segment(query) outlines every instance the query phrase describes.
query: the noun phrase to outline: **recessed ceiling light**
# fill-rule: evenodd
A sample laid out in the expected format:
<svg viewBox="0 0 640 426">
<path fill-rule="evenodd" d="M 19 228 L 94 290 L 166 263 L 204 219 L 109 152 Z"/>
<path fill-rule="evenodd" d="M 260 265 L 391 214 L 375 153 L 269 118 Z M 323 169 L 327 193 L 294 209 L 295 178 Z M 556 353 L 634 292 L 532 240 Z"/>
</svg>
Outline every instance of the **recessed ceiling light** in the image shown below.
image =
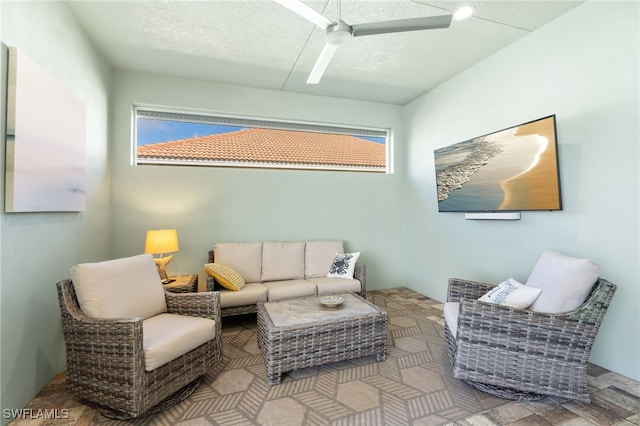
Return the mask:
<svg viewBox="0 0 640 426">
<path fill-rule="evenodd" d="M 459 21 L 464 20 L 470 17 L 474 14 L 476 10 L 474 6 L 466 5 L 459 8 L 454 12 L 453 16 L 453 20 Z"/>
</svg>

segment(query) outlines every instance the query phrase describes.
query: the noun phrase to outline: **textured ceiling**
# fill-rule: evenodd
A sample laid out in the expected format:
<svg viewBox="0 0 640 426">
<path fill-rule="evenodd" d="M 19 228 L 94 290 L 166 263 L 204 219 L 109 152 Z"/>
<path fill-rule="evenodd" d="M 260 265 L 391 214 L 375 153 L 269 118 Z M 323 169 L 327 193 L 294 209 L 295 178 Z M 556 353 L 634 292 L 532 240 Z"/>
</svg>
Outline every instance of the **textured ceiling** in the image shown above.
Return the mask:
<svg viewBox="0 0 640 426">
<path fill-rule="evenodd" d="M 464 3 L 476 6 L 476 14 L 466 21 L 452 22 L 451 28 L 359 37 L 339 49 L 318 85 L 306 85 L 306 79 L 324 45 L 324 31 L 272 0 L 195 1 L 177 0 L 125 1 L 84 1 L 65 2 L 87 33 L 114 68 L 159 73 L 252 87 L 372 101 L 404 105 L 469 67 L 578 5 L 582 1 L 510 1 L 342 0 L 341 18 L 349 24 L 447 14 Z M 332 21 L 338 16 L 336 0 L 304 1 Z"/>
</svg>

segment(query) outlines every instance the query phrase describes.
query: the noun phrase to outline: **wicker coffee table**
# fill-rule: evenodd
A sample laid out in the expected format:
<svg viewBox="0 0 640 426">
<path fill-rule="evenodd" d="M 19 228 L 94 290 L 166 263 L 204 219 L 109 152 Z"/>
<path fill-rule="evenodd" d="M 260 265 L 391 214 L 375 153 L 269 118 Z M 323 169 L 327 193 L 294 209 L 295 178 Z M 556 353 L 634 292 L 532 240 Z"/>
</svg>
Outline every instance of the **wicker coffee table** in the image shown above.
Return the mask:
<svg viewBox="0 0 640 426">
<path fill-rule="evenodd" d="M 272 302 L 262 302 L 257 304 L 258 344 L 266 363 L 268 385 L 280 384 L 282 373 L 308 367 L 375 354 L 378 361 L 384 361 L 386 354 L 388 313 L 357 295 L 349 293 L 338 295 L 344 298 L 344 303 L 332 308 L 323 306 L 320 302 L 321 296 L 294 299 Z"/>
</svg>

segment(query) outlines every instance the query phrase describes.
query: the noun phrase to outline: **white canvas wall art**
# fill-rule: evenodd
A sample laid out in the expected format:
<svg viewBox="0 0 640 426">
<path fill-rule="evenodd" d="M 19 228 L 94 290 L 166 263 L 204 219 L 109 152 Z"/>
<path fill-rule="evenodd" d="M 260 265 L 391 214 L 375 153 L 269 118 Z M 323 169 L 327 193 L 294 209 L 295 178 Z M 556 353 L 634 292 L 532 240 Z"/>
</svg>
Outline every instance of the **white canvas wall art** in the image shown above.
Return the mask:
<svg viewBox="0 0 640 426">
<path fill-rule="evenodd" d="M 5 212 L 86 211 L 86 184 L 85 105 L 81 100 L 16 48 L 9 48 L 8 92 L 7 101 L 6 168 Z"/>
</svg>

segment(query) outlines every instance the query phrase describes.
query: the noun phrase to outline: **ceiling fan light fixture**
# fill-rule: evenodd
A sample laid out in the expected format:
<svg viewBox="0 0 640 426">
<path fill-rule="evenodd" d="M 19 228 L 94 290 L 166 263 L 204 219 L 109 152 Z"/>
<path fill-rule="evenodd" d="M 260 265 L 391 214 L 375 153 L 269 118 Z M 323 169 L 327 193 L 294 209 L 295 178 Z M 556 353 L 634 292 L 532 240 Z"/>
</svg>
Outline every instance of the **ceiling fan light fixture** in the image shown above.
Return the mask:
<svg viewBox="0 0 640 426">
<path fill-rule="evenodd" d="M 457 21 L 461 21 L 469 18 L 474 15 L 476 9 L 474 6 L 468 5 L 464 5 L 457 9 L 453 14 L 453 20 Z"/>
<path fill-rule="evenodd" d="M 326 27 L 326 42 L 330 44 L 335 46 L 339 46 L 347 44 L 353 37 L 353 32 L 351 26 L 342 21 L 338 21 L 336 24 Z"/>
</svg>

